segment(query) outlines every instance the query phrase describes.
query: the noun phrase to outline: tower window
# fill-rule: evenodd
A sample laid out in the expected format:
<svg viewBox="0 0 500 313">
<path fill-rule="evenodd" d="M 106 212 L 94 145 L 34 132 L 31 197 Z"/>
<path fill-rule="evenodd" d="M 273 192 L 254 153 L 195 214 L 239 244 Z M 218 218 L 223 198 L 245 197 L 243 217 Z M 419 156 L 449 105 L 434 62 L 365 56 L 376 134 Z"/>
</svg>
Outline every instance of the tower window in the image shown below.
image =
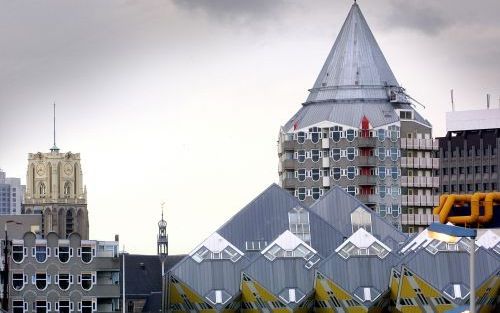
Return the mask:
<svg viewBox="0 0 500 313">
<path fill-rule="evenodd" d="M 304 143 L 306 136 L 307 135 L 303 132 L 298 132 L 297 135 L 297 142 L 301 144 Z"/>
<path fill-rule="evenodd" d="M 45 273 L 36 273 L 33 277 L 33 282 L 39 290 L 45 290 L 49 282 L 50 276 Z"/>
<path fill-rule="evenodd" d="M 13 273 L 12 276 L 12 285 L 14 289 L 18 291 L 23 289 L 24 285 L 27 283 L 27 279 L 25 275 L 22 273 Z"/>
</svg>

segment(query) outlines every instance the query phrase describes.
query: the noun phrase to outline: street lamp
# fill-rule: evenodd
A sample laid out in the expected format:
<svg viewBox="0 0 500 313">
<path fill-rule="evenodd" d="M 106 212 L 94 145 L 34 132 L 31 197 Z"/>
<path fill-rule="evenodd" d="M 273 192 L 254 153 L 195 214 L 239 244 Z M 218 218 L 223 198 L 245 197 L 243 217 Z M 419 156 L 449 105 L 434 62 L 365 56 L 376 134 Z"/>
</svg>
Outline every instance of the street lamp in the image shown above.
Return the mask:
<svg viewBox="0 0 500 313">
<path fill-rule="evenodd" d="M 4 224 L 5 237 L 4 254 L 4 262 L 3 281 L 4 283 L 3 288 L 3 292 L 2 307 L 5 311 L 9 311 L 9 296 L 8 298 L 9 278 L 9 265 L 8 261 L 9 255 L 9 251 L 8 247 L 9 245 L 7 228 L 8 224 L 12 223 L 18 225 L 22 225 L 22 223 L 12 220 L 7 220 Z"/>
<path fill-rule="evenodd" d="M 472 242 L 470 253 L 470 257 L 469 270 L 470 274 L 469 281 L 470 295 L 469 299 L 470 305 L 468 312 L 464 307 L 457 308 L 454 310 L 448 312 L 476 313 L 475 278 L 475 274 L 474 270 L 475 266 L 475 239 L 478 232 L 474 229 L 465 228 L 447 224 L 433 223 L 427 228 L 429 237 L 442 241 L 450 243 L 454 243 L 458 242 L 460 238 L 470 238 Z"/>
</svg>

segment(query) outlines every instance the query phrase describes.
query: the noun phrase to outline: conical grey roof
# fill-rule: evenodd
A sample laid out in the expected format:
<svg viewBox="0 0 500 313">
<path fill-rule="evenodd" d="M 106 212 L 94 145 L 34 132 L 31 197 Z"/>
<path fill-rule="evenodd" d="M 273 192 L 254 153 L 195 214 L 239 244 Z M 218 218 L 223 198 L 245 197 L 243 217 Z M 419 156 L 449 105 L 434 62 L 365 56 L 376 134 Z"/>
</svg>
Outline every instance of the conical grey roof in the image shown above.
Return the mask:
<svg viewBox="0 0 500 313">
<path fill-rule="evenodd" d="M 398 83 L 371 31 L 358 5 L 354 3 L 331 50 L 306 102 L 330 100 L 375 99 L 387 99 L 387 86 L 399 87 Z"/>
</svg>

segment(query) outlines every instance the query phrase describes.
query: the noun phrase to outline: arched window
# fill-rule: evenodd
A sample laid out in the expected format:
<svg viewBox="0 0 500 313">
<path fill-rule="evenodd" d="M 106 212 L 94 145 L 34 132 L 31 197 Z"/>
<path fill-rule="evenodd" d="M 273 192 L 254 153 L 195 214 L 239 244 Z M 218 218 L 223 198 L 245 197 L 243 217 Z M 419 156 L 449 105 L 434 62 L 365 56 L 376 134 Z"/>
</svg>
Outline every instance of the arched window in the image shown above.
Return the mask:
<svg viewBox="0 0 500 313">
<path fill-rule="evenodd" d="M 73 231 L 73 214 L 71 210 L 68 210 L 66 213 L 66 237 L 68 237 Z"/>
<path fill-rule="evenodd" d="M 64 194 L 65 196 L 69 196 L 71 191 L 71 187 L 70 182 L 66 182 L 64 186 Z"/>
<path fill-rule="evenodd" d="M 39 188 L 39 194 L 41 195 L 45 195 L 46 193 L 46 187 L 44 183 L 42 183 L 44 182 L 40 183 Z"/>
</svg>

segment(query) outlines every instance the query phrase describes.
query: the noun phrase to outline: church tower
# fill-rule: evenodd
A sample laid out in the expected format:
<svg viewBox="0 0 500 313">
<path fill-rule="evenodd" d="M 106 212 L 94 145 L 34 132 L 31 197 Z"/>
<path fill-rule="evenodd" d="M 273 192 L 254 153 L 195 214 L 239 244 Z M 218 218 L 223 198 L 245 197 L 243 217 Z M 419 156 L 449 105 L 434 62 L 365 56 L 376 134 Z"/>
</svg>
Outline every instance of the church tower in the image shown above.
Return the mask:
<svg viewBox="0 0 500 313">
<path fill-rule="evenodd" d="M 63 154 L 56 145 L 54 132 L 54 143 L 49 153 L 30 153 L 28 157 L 28 164 L 25 199 L 23 214 L 42 214 L 42 227 L 41 232 L 44 237 L 50 232 L 56 232 L 62 238 L 66 238 L 73 232 L 78 232 L 84 239 L 88 239 L 89 232 L 86 189 L 83 183 L 80 159 L 80 154 L 68 152 Z M 55 113 L 54 115 L 54 131 L 55 129 Z"/>
</svg>

